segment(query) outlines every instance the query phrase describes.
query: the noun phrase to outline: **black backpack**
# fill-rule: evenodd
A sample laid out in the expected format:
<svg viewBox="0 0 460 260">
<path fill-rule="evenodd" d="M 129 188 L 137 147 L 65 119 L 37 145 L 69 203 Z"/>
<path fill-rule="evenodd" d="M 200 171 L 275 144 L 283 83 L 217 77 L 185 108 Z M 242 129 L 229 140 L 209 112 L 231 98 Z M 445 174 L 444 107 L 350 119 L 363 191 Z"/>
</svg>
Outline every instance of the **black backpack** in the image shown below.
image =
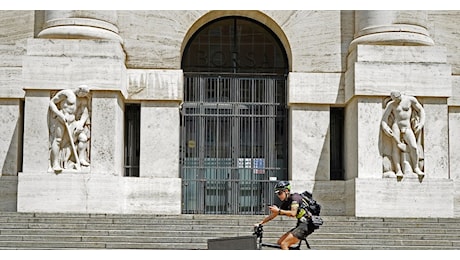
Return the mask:
<svg viewBox="0 0 460 260">
<path fill-rule="evenodd" d="M 321 205 L 317 203 L 317 201 L 313 199 L 312 193 L 308 191 L 305 191 L 300 194 L 302 197 L 302 205 L 299 207 L 307 209 L 313 216 L 319 216 L 320 214 L 321 209 Z"/>
</svg>

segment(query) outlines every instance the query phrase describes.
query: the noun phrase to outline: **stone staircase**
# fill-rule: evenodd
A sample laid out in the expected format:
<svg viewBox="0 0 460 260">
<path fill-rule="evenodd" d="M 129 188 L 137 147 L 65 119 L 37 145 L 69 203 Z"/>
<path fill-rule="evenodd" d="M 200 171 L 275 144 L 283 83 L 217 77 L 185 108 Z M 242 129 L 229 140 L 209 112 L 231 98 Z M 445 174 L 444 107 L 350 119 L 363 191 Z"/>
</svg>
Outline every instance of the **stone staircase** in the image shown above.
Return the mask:
<svg viewBox="0 0 460 260">
<path fill-rule="evenodd" d="M 126 215 L 104 214 L 42 213 L 24 213 L 0 212 L 0 249 L 164 249 L 175 250 L 208 249 L 208 239 L 240 237 L 252 235 L 254 223 L 258 222 L 265 216 L 203 215 Z M 460 218 L 438 218 L 416 219 L 384 218 L 362 218 L 342 216 L 323 216 L 324 225 L 307 239 L 312 249 L 323 250 L 394 249 L 417 250 L 460 249 Z M 295 220 L 282 216 L 264 225 L 264 241 L 274 243 L 279 236 L 295 224 Z"/>
</svg>

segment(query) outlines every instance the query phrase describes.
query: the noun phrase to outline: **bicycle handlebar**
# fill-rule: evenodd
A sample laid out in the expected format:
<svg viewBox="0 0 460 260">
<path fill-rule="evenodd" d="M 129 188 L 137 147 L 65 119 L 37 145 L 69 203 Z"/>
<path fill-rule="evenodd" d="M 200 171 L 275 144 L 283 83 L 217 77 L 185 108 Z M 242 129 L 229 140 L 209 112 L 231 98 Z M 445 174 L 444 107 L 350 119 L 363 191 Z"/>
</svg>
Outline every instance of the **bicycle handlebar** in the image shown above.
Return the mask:
<svg viewBox="0 0 460 260">
<path fill-rule="evenodd" d="M 256 226 L 254 226 L 254 230 L 253 235 L 255 235 L 259 238 L 261 238 L 263 233 L 263 226 L 264 225 L 260 224 Z"/>
</svg>

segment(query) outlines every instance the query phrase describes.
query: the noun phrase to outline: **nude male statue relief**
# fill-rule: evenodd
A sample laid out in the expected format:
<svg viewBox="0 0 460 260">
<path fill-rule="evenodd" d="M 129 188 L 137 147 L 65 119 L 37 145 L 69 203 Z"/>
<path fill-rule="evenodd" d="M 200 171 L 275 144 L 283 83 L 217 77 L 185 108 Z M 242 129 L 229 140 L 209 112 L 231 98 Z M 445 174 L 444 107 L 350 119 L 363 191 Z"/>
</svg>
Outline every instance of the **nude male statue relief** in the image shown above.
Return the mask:
<svg viewBox="0 0 460 260">
<path fill-rule="evenodd" d="M 64 169 L 73 169 L 80 170 L 82 166 L 89 166 L 89 151 L 88 142 L 90 135 L 90 123 L 89 106 L 90 102 L 88 97 L 90 92 L 89 87 L 84 84 L 74 89 L 64 89 L 59 91 L 51 98 L 49 103 L 50 117 L 50 167 L 56 173 L 60 173 Z"/>
<path fill-rule="evenodd" d="M 415 97 L 401 94 L 399 91 L 391 91 L 391 101 L 387 104 L 381 120 L 381 127 L 383 132 L 389 139 L 383 139 L 383 146 L 386 146 L 383 152 L 383 156 L 387 158 L 391 163 L 391 165 L 384 166 L 384 172 L 394 172 L 397 178 L 406 177 L 413 173 L 417 174 L 419 178 L 424 176 L 423 167 L 423 161 L 422 132 L 425 122 L 425 112 L 423 107 Z"/>
</svg>

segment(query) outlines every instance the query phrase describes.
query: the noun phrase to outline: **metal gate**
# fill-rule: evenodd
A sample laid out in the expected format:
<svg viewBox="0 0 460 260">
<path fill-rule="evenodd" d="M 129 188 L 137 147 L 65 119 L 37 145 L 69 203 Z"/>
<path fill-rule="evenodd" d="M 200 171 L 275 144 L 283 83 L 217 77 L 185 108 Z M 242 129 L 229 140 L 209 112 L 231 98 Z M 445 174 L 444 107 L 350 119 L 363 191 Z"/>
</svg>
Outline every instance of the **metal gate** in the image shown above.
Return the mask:
<svg viewBox="0 0 460 260">
<path fill-rule="evenodd" d="M 198 73 L 185 73 L 184 100 L 181 111 L 181 142 L 180 171 L 183 182 L 182 197 L 183 213 L 216 214 L 266 214 L 266 204 L 274 202 L 273 189 L 274 181 L 287 179 L 287 129 L 286 76 L 226 74 L 213 75 Z"/>
</svg>

